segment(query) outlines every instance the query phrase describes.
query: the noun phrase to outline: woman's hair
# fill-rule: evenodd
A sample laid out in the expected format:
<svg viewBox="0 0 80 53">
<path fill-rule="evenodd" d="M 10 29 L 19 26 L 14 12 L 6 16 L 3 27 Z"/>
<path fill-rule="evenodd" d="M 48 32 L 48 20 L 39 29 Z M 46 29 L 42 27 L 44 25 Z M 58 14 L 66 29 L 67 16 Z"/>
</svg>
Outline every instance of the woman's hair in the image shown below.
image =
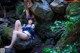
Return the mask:
<svg viewBox="0 0 80 53">
<path fill-rule="evenodd" d="M 34 20 L 32 18 L 28 18 L 28 20 Z"/>
<path fill-rule="evenodd" d="M 29 15 L 27 20 L 32 20 L 34 24 L 34 19 L 35 19 L 32 11 L 29 9 Z"/>
<path fill-rule="evenodd" d="M 32 25 L 33 23 L 34 25 L 34 19 L 32 18 L 28 18 L 27 24 L 29 20 L 32 20 L 33 21 Z"/>
</svg>

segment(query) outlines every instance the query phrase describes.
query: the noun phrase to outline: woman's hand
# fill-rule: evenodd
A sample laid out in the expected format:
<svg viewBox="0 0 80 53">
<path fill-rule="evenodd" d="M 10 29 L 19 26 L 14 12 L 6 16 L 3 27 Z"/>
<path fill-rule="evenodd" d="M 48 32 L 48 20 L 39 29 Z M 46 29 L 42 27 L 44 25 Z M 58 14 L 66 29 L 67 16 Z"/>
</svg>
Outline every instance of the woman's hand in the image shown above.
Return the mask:
<svg viewBox="0 0 80 53">
<path fill-rule="evenodd" d="M 26 12 L 26 8 L 25 10 L 24 8 L 23 13 Z"/>
</svg>

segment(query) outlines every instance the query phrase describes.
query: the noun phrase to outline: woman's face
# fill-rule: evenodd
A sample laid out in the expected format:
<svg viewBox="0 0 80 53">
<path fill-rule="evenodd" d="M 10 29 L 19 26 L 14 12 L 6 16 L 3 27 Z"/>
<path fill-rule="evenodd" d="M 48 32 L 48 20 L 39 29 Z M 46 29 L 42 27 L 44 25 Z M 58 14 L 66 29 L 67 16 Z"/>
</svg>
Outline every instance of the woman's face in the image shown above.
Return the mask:
<svg viewBox="0 0 80 53">
<path fill-rule="evenodd" d="M 32 24 L 34 22 L 32 20 L 28 20 L 28 24 Z"/>
</svg>

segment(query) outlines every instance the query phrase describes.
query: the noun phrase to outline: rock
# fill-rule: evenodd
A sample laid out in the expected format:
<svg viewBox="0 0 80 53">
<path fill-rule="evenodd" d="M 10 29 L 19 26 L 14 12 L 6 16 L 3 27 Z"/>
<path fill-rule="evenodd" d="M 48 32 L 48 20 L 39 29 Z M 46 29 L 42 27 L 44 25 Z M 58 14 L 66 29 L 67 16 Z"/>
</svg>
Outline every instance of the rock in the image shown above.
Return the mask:
<svg viewBox="0 0 80 53">
<path fill-rule="evenodd" d="M 0 26 L 0 49 L 2 46 L 2 38 L 1 37 L 3 33 L 3 30 Z"/>
<path fill-rule="evenodd" d="M 71 16 L 75 16 L 80 15 L 80 10 L 79 6 L 80 8 L 80 3 L 75 3 L 77 2 L 73 3 L 69 3 L 66 9 L 66 14 L 69 14 Z"/>
<path fill-rule="evenodd" d="M 35 18 L 37 19 L 45 21 L 47 21 L 51 20 L 51 19 L 53 16 L 54 15 L 52 11 L 47 2 L 43 1 L 45 2 L 40 3 L 42 2 L 35 2 L 33 6 L 31 7 L 31 11 L 39 18 Z"/>
<path fill-rule="evenodd" d="M 50 28 L 50 26 L 53 26 L 49 23 L 45 23 L 40 25 L 38 24 L 36 28 L 36 32 L 39 36 L 40 37 L 44 39 L 45 38 L 52 38 L 56 37 L 59 33 L 63 31 L 64 30 L 60 30 L 61 28 L 56 29 L 57 31 L 56 32 L 52 32 Z"/>
<path fill-rule="evenodd" d="M 55 42 L 53 38 L 50 38 L 46 40 L 45 43 L 47 45 L 55 45 Z"/>
<path fill-rule="evenodd" d="M 47 37 L 48 35 L 46 42 L 47 40 L 47 44 L 57 45 L 56 44 L 59 40 L 64 31 L 65 30 L 59 30 L 58 28 L 58 31 L 54 33 L 54 32 L 47 34 Z M 48 33 L 48 32 L 47 31 L 47 33 Z M 53 41 L 52 42 L 52 40 L 53 40 Z"/>
<path fill-rule="evenodd" d="M 15 3 L 14 0 L 0 0 L 1 5 L 5 6 L 9 6 L 14 4 Z"/>
<path fill-rule="evenodd" d="M 0 18 L 0 23 L 4 23 L 8 22 L 8 19 Z"/>
<path fill-rule="evenodd" d="M 0 35 L 4 34 L 3 33 L 3 30 L 1 26 L 0 28 Z"/>
<path fill-rule="evenodd" d="M 6 17 L 10 17 L 9 18 L 17 16 L 16 15 L 15 10 L 11 11 L 6 13 Z"/>
<path fill-rule="evenodd" d="M 0 24 L 3 23 L 3 18 L 0 18 Z"/>
<path fill-rule="evenodd" d="M 49 23 L 41 24 L 41 25 L 37 25 L 36 29 L 37 30 L 36 33 L 38 35 L 38 37 L 40 37 L 43 40 L 44 43 L 46 40 L 54 40 L 52 42 L 49 43 L 52 43 L 53 45 L 55 45 L 63 33 L 64 31 L 64 29 L 62 29 L 63 26 L 60 25 L 61 27 L 55 29 L 56 30 L 56 32 L 53 32 L 51 31 L 49 26 L 54 26 Z M 55 26 L 55 25 L 54 25 Z"/>
<path fill-rule="evenodd" d="M 8 19 L 0 18 L 0 27 L 7 26 L 8 26 Z"/>
<path fill-rule="evenodd" d="M 53 1 L 55 0 L 46 0 L 49 4 Z"/>
<path fill-rule="evenodd" d="M 16 49 L 11 48 L 13 49 L 5 48 L 5 53 L 16 53 L 15 50 Z"/>
<path fill-rule="evenodd" d="M 17 50 L 23 50 L 31 48 L 35 48 L 34 47 L 41 44 L 41 40 L 38 38 L 36 37 L 32 40 L 23 40 L 17 39 L 16 44 L 15 42 L 14 48 Z"/>
<path fill-rule="evenodd" d="M 64 14 L 66 6 L 66 2 L 65 4 L 64 0 L 55 0 L 50 4 L 54 12 L 61 14 Z"/>
<path fill-rule="evenodd" d="M 41 51 L 45 48 L 52 48 L 54 46 L 52 45 L 41 45 L 36 47 L 30 52 L 33 53 L 44 53 Z"/>
<path fill-rule="evenodd" d="M 52 33 L 49 27 L 50 26 L 52 25 L 49 23 L 45 23 L 43 24 L 38 24 L 36 28 L 36 32 L 41 39 L 52 38 L 55 36 L 53 32 Z"/>
<path fill-rule="evenodd" d="M 4 48 L 0 48 L 0 53 L 5 53 L 5 49 Z"/>
</svg>

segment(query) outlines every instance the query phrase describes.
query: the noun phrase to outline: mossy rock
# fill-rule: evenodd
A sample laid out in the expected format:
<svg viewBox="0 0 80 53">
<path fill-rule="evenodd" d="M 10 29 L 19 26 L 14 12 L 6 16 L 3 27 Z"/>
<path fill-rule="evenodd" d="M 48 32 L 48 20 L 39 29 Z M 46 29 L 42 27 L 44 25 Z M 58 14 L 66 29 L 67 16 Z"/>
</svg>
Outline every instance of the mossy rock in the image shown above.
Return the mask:
<svg viewBox="0 0 80 53">
<path fill-rule="evenodd" d="M 11 34 L 13 30 L 12 28 L 4 26 L 5 27 L 1 27 L 3 28 L 3 32 L 5 32 L 1 35 L 6 36 L 11 36 Z"/>
<path fill-rule="evenodd" d="M 66 14 L 70 14 L 71 16 L 75 16 L 80 14 L 80 3 L 78 2 L 72 2 L 74 3 L 69 3 L 69 4 L 66 9 Z"/>
</svg>

